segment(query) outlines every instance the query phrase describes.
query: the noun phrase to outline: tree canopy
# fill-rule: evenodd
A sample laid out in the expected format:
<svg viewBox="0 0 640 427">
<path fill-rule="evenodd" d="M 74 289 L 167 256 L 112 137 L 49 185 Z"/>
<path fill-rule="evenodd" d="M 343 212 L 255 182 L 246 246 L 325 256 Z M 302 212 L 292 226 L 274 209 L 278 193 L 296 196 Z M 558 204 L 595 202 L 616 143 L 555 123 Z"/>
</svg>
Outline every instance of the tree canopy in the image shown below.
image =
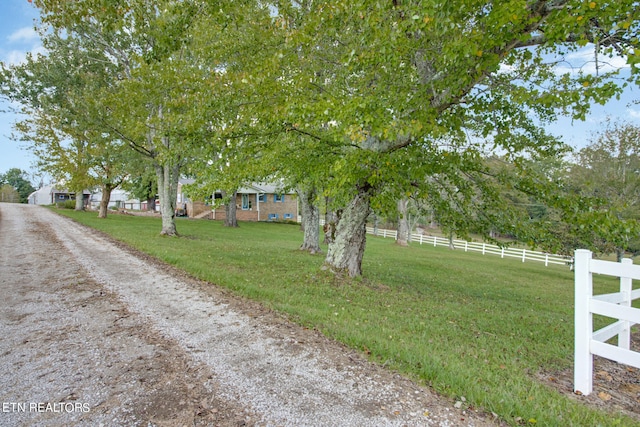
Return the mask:
<svg viewBox="0 0 640 427">
<path fill-rule="evenodd" d="M 541 242 L 554 239 L 548 223 L 520 219 L 523 209 L 507 209 L 507 199 L 528 199 L 554 207 L 559 215 L 586 226 L 595 220 L 587 201 L 558 191 L 558 182 L 533 165 L 565 155 L 563 143 L 545 133 L 543 126 L 562 113 L 581 120 L 593 103 L 603 103 L 619 94 L 626 84 L 637 84 L 639 58 L 637 31 L 640 9 L 635 1 L 523 0 L 496 2 L 468 0 L 318 2 L 311 0 L 216 2 L 210 1 L 92 0 L 34 0 L 42 12 L 42 20 L 70 42 L 96 53 L 109 70 L 110 82 L 94 98 L 100 126 L 149 159 L 155 168 L 162 209 L 164 234 L 176 234 L 173 216 L 177 179 L 185 170 L 208 181 L 237 182 L 260 175 L 282 177 L 290 184 L 303 184 L 309 193 L 330 200 L 330 209 L 340 213 L 335 235 L 326 255 L 326 267 L 359 276 L 365 247 L 365 224 L 371 211 L 392 211 L 401 199 L 412 195 L 437 210 L 447 229 L 455 233 L 479 231 L 488 235 L 497 227 L 507 228 L 526 241 Z M 567 54 L 585 48 L 593 50 L 596 60 L 617 55 L 626 59 L 628 74 L 617 69 L 591 74 L 581 69 L 562 74 L 556 66 Z M 611 228 L 626 226 L 613 220 Z"/>
<path fill-rule="evenodd" d="M 640 202 L 640 128 L 624 122 L 610 122 L 607 127 L 593 137 L 592 141 L 577 153 L 577 163 L 571 171 L 571 179 L 576 189 L 581 195 L 594 198 L 599 201 L 601 206 L 614 218 L 627 221 L 627 223 L 637 223 L 640 216 L 638 209 Z M 633 227 L 619 227 L 617 233 L 608 233 L 592 241 L 601 243 L 596 249 L 602 252 L 616 252 L 620 259 L 626 250 L 639 251 L 639 236 Z"/>
<path fill-rule="evenodd" d="M 30 181 L 26 172 L 18 168 L 10 168 L 7 172 L 0 174 L 0 187 L 3 187 L 3 194 L 7 197 L 3 197 L 3 201 L 8 201 L 10 198 L 12 202 L 27 203 L 29 195 L 35 190 Z"/>
<path fill-rule="evenodd" d="M 593 75 L 584 72 L 557 74 L 555 58 L 591 44 L 598 55 L 621 55 L 627 58 L 633 80 L 637 74 L 636 30 L 639 11 L 634 2 L 533 1 L 495 2 L 471 1 L 447 1 L 331 2 L 278 2 L 275 24 L 278 42 L 264 46 L 271 51 L 261 63 L 252 58 L 252 69 L 242 82 L 252 86 L 253 102 L 247 102 L 243 118 L 265 117 L 262 121 L 314 143 L 314 150 L 296 149 L 296 161 L 324 171 L 328 178 L 325 187 L 343 209 L 335 244 L 330 245 L 326 263 L 335 270 L 347 270 L 350 275 L 360 275 L 364 244 L 363 227 L 370 208 L 378 209 L 392 205 L 407 191 L 432 201 L 455 232 L 477 228 L 478 220 L 516 224 L 513 217 L 495 208 L 502 206 L 498 183 L 503 183 L 519 191 L 534 194 L 548 203 L 559 202 L 552 195 L 552 183 L 530 169 L 530 160 L 563 154 L 563 144 L 545 134 L 540 125 L 564 113 L 580 120 L 592 103 L 602 103 L 619 93 L 622 85 L 611 79 L 619 70 Z M 491 153 L 499 154 L 514 166 L 511 170 L 494 171 L 485 160 Z M 265 149 L 285 152 L 290 147 L 284 140 L 276 140 Z M 526 228 L 520 234 L 533 234 Z"/>
</svg>

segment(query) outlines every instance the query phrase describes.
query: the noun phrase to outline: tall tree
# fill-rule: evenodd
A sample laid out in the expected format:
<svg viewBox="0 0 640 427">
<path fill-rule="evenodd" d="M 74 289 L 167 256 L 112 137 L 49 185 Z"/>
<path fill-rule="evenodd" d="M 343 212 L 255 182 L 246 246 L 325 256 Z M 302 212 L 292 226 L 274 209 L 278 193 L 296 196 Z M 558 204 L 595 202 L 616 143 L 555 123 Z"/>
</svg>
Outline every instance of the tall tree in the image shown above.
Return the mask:
<svg viewBox="0 0 640 427">
<path fill-rule="evenodd" d="M 229 138 L 239 158 L 247 158 L 247 153 L 286 152 L 293 145 L 296 149 L 296 163 L 322 173 L 325 194 L 342 213 L 326 256 L 327 267 L 354 276 L 362 273 L 367 218 L 372 210 L 389 209 L 390 193 L 405 194 L 410 189 L 435 201 L 455 232 L 509 219 L 495 208 L 499 203 L 498 184 L 505 181 L 506 174 L 492 174 L 484 160 L 488 153 L 501 153 L 517 168 L 520 190 L 537 191 L 553 202 L 547 181 L 527 178 L 526 159 L 559 152 L 560 144 L 541 133 L 537 120 L 552 120 L 559 111 L 582 119 L 592 102 L 603 102 L 620 92 L 611 77 L 617 70 L 595 76 L 584 73 L 557 74 L 549 55 L 561 55 L 591 44 L 597 54 L 626 56 L 634 80 L 638 74 L 638 8 L 633 0 L 599 3 L 574 0 L 490 2 L 460 0 L 452 1 L 323 2 L 301 1 L 246 2 L 230 5 L 196 1 L 104 0 L 35 0 L 45 11 L 44 21 L 99 44 L 122 71 L 118 81 L 118 95 L 106 102 L 111 123 L 122 139 L 152 159 L 156 165 L 163 216 L 163 233 L 175 234 L 171 201 L 178 174 L 191 155 L 199 154 L 202 141 L 215 146 Z M 476 206 L 484 206 L 491 215 L 462 216 Z M 303 143 L 294 145 L 291 138 L 264 138 L 275 134 L 300 136 Z M 214 142 L 212 133 L 225 133 Z"/>
<path fill-rule="evenodd" d="M 397 230 L 396 243 L 401 246 L 408 246 L 409 238 L 411 231 L 409 226 L 408 213 L 409 198 L 402 198 L 397 201 L 398 219 L 398 225 Z"/>
<path fill-rule="evenodd" d="M 20 103 L 27 117 L 16 124 L 16 128 L 37 157 L 40 168 L 50 173 L 58 182 L 62 182 L 78 195 L 82 195 L 85 189 L 98 185 L 103 186 L 103 195 L 109 195 L 111 190 L 125 175 L 123 159 L 119 153 L 122 143 L 103 126 L 99 125 L 102 115 L 99 101 L 101 92 L 110 87 L 115 73 L 113 65 L 92 45 L 82 45 L 74 38 L 62 36 L 57 32 L 43 33 L 42 38 L 46 53 L 27 57 L 25 63 L 8 67 L 2 66 L 3 94 Z M 83 196 L 76 197 L 76 210 L 84 210 Z M 101 216 L 106 215 L 106 210 L 101 210 Z"/>
<path fill-rule="evenodd" d="M 108 208 L 112 191 L 121 186 L 131 173 L 135 173 L 137 167 L 139 163 L 139 156 L 134 156 L 121 141 L 115 141 L 105 145 L 106 150 L 100 150 L 100 153 L 93 156 L 93 170 L 95 174 L 95 179 L 101 190 L 102 196 L 99 207 L 98 218 L 107 218 Z"/>
<path fill-rule="evenodd" d="M 190 29 L 202 6 L 197 1 L 170 1 L 125 0 L 106 3 L 100 0 L 69 2 L 61 0 L 35 0 L 36 5 L 42 9 L 42 21 L 82 43 L 98 46 L 118 71 L 113 77 L 115 89 L 105 94 L 101 99 L 103 111 L 101 125 L 106 127 L 134 150 L 150 159 L 155 170 L 162 215 L 162 235 L 176 235 L 175 214 L 178 178 L 189 159 L 189 150 L 192 144 L 199 144 L 204 126 L 201 95 L 205 93 L 205 79 L 210 70 L 199 66 L 190 56 L 189 48 Z"/>
<path fill-rule="evenodd" d="M 227 214 L 225 224 L 229 226 L 238 226 L 235 217 L 235 192 L 239 188 L 251 182 L 280 181 L 287 176 L 281 168 L 287 165 L 273 160 L 278 156 L 261 148 L 277 133 L 271 120 L 272 115 L 264 109 L 256 108 L 259 104 L 256 100 L 273 86 L 268 75 L 261 75 L 257 65 L 265 63 L 273 52 L 272 45 L 277 42 L 273 9 L 268 2 L 247 1 L 221 9 L 214 3 L 207 3 L 208 8 L 202 9 L 201 18 L 194 26 L 191 52 L 201 68 L 208 70 L 207 100 L 202 102 L 200 107 L 209 113 L 206 124 L 207 131 L 202 137 L 205 144 L 199 148 L 190 166 L 190 171 L 197 181 L 193 192 L 196 197 L 209 197 L 215 190 L 224 190 L 225 195 L 230 195 L 230 202 L 226 202 Z M 222 26 L 223 31 L 217 32 L 210 28 Z"/>
<path fill-rule="evenodd" d="M 227 197 L 225 192 L 223 195 L 223 199 L 227 199 L 227 202 L 225 204 L 225 215 L 224 226 L 233 228 L 237 228 L 239 226 L 237 220 L 237 194 L 238 194 L 236 190 L 232 190 Z"/>
<path fill-rule="evenodd" d="M 20 195 L 17 191 L 12 185 L 6 184 L 0 184 L 0 202 L 9 203 L 20 203 Z"/>
<path fill-rule="evenodd" d="M 0 186 L 8 185 L 16 191 L 19 197 L 16 201 L 20 203 L 27 203 L 29 195 L 35 190 L 30 181 L 26 172 L 18 168 L 11 168 L 5 173 L 0 175 Z"/>
<path fill-rule="evenodd" d="M 637 209 L 640 205 L 640 127 L 627 123 L 617 122 L 608 124 L 606 129 L 594 136 L 590 144 L 580 150 L 577 155 L 577 165 L 572 171 L 573 183 L 583 195 L 597 198 L 602 201 L 604 208 L 611 214 L 620 219 L 636 222 L 640 219 L 640 213 Z M 631 228 L 607 240 L 608 248 L 600 248 L 600 250 L 608 249 L 616 252 L 618 259 L 621 259 L 633 239 L 637 240 L 639 236 L 633 233 Z"/>
<path fill-rule="evenodd" d="M 303 222 L 302 226 L 304 235 L 300 249 L 308 252 L 314 254 L 322 252 L 319 235 L 320 231 L 320 211 L 318 201 L 318 193 L 316 187 L 312 186 L 306 186 L 301 183 L 296 190 L 300 203 Z"/>
<path fill-rule="evenodd" d="M 452 187 L 466 188 L 467 193 L 442 201 L 442 210 L 464 212 L 480 190 L 485 193 L 484 202 L 491 204 L 492 180 L 483 180 L 482 154 L 493 151 L 507 153 L 510 162 L 520 164 L 520 159 L 558 150 L 558 142 L 542 137 L 535 119 L 552 120 L 559 111 L 581 119 L 593 102 L 603 102 L 620 91 L 607 75 L 594 76 L 583 73 L 557 75 L 547 55 L 573 51 L 592 43 L 600 53 L 625 55 L 635 76 L 637 69 L 637 22 L 640 12 L 632 0 L 604 3 L 576 1 L 472 2 L 462 1 L 443 2 L 351 2 L 347 3 L 279 2 L 277 11 L 284 36 L 263 70 L 271 71 L 271 80 L 279 83 L 283 101 L 268 109 L 288 132 L 305 133 L 325 144 L 321 161 L 332 171 L 331 191 L 344 208 L 326 258 L 327 266 L 354 276 L 362 273 L 361 263 L 365 246 L 365 224 L 371 207 L 381 203 L 379 197 L 386 185 L 393 185 L 404 193 L 413 183 L 426 182 L 422 191 L 429 192 L 429 181 L 416 180 L 430 175 Z"/>
<path fill-rule="evenodd" d="M 148 211 L 155 211 L 156 197 L 158 193 L 157 188 L 157 180 L 155 176 L 155 172 L 148 158 L 141 156 L 132 169 L 130 174 L 123 182 L 121 186 L 124 190 L 128 191 L 135 198 L 146 201 L 146 207 Z"/>
</svg>

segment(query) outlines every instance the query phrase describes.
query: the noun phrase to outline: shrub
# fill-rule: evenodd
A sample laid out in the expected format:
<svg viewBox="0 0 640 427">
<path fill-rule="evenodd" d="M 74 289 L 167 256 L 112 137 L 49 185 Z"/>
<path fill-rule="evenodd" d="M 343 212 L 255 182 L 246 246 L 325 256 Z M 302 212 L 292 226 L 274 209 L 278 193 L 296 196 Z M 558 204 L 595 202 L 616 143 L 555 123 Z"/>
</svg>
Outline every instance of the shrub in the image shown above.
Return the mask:
<svg viewBox="0 0 640 427">
<path fill-rule="evenodd" d="M 75 200 L 66 200 L 63 202 L 57 202 L 56 205 L 58 208 L 65 209 L 75 209 Z"/>
</svg>

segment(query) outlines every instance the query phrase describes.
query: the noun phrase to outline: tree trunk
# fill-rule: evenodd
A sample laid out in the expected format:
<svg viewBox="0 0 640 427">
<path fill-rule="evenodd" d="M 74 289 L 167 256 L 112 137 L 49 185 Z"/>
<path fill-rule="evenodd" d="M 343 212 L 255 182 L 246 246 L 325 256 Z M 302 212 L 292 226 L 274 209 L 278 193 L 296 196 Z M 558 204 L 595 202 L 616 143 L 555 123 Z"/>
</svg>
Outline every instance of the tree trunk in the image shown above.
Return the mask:
<svg viewBox="0 0 640 427">
<path fill-rule="evenodd" d="M 408 224 L 407 213 L 408 199 L 403 198 L 397 201 L 397 207 L 399 216 L 398 221 L 397 235 L 396 240 L 396 244 L 403 246 L 408 246 L 408 241 L 409 229 Z"/>
<path fill-rule="evenodd" d="M 362 261 L 366 243 L 366 220 L 370 211 L 371 187 L 361 187 L 349 204 L 343 211 L 336 228 L 335 239 L 329 246 L 325 262 L 325 266 L 337 272 L 347 272 L 350 277 L 353 277 L 362 275 Z"/>
<path fill-rule="evenodd" d="M 374 212 L 373 217 L 373 235 L 377 236 L 378 234 L 378 229 L 379 221 L 378 214 L 377 216 Z"/>
<path fill-rule="evenodd" d="M 79 190 L 81 191 L 76 191 L 75 196 L 75 211 L 83 211 L 85 210 L 84 201 L 84 197 L 83 190 Z"/>
<path fill-rule="evenodd" d="M 453 240 L 453 234 L 451 231 L 448 236 L 448 242 L 449 240 L 448 246 L 450 250 L 455 250 L 455 246 Z"/>
<path fill-rule="evenodd" d="M 156 199 L 154 196 L 150 196 L 147 200 L 147 211 L 155 212 Z"/>
<path fill-rule="evenodd" d="M 102 195 L 100 203 L 99 210 L 98 218 L 107 218 L 108 207 L 110 200 L 111 192 L 116 186 L 109 184 L 103 184 L 102 189 Z"/>
<path fill-rule="evenodd" d="M 314 188 L 308 189 L 298 188 L 297 191 L 301 205 L 302 215 L 302 226 L 304 233 L 303 242 L 299 250 L 304 250 L 314 254 L 322 252 L 319 241 L 320 212 L 319 208 L 315 202 L 317 193 Z"/>
<path fill-rule="evenodd" d="M 416 227 L 416 226 L 421 218 L 420 215 L 415 215 L 411 216 L 410 214 L 407 214 L 408 232 L 407 241 L 409 245 L 410 243 L 411 245 L 413 236 L 412 232 Z"/>
<path fill-rule="evenodd" d="M 325 223 L 323 227 L 324 238 L 323 243 L 326 244 L 330 244 L 334 241 L 337 222 L 338 222 L 340 213 L 333 211 L 329 209 L 330 200 L 327 196 L 325 199 L 326 212 L 325 215 Z"/>
<path fill-rule="evenodd" d="M 224 222 L 224 226 L 229 227 L 238 227 L 237 216 L 236 214 L 237 210 L 237 193 L 238 192 L 234 191 L 229 201 L 225 207 L 226 217 Z"/>
<path fill-rule="evenodd" d="M 177 236 L 178 234 L 175 222 L 175 212 L 177 197 L 177 190 L 180 168 L 179 163 L 173 164 L 156 164 L 154 166 L 156 170 L 158 185 L 160 207 L 162 222 L 162 228 L 160 235 Z"/>
</svg>

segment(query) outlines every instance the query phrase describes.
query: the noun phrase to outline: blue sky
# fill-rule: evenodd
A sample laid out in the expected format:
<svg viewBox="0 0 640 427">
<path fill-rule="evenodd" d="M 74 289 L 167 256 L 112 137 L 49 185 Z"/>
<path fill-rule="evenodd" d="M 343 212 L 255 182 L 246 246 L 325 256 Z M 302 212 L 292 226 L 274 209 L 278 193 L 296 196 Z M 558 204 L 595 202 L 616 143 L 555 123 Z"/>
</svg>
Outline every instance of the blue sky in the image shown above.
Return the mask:
<svg viewBox="0 0 640 427">
<path fill-rule="evenodd" d="M 37 9 L 26 0 L 0 0 L 1 9 L 0 18 L 0 61 L 7 63 L 19 63 L 24 59 L 26 52 L 38 51 L 41 47 L 37 36 L 33 29 L 33 22 L 38 16 Z M 579 148 L 587 144 L 594 133 L 601 131 L 608 116 L 614 119 L 625 120 L 640 126 L 640 106 L 633 103 L 640 100 L 640 88 L 635 87 L 626 91 L 621 100 L 609 102 L 606 106 L 594 106 L 592 112 L 585 121 L 572 122 L 570 118 L 563 118 L 549 127 L 550 131 L 561 138 L 570 145 Z M 29 152 L 23 149 L 20 143 L 11 140 L 12 125 L 18 118 L 15 113 L 0 112 L 0 173 L 4 173 L 9 169 L 15 167 L 25 170 L 32 174 L 37 172 L 33 165 L 35 159 Z M 586 50 L 569 58 L 567 63 L 583 64 L 587 71 L 589 67 L 594 67 L 593 58 L 589 58 L 590 52 Z M 4 111 L 11 107 L 7 102 L 0 100 L 0 110 Z"/>
<path fill-rule="evenodd" d="M 18 63 L 24 60 L 26 52 L 35 51 L 41 48 L 39 39 L 33 28 L 33 20 L 38 17 L 37 9 L 26 0 L 0 0 L 1 9 L 0 18 L 0 61 L 7 63 Z M 0 174 L 12 168 L 16 167 L 31 173 L 36 171 L 32 166 L 34 159 L 29 152 L 20 148 L 20 143 L 10 140 L 9 136 L 12 132 L 12 125 L 17 119 L 17 115 L 4 112 L 12 106 L 0 99 L 0 128 Z"/>
</svg>

